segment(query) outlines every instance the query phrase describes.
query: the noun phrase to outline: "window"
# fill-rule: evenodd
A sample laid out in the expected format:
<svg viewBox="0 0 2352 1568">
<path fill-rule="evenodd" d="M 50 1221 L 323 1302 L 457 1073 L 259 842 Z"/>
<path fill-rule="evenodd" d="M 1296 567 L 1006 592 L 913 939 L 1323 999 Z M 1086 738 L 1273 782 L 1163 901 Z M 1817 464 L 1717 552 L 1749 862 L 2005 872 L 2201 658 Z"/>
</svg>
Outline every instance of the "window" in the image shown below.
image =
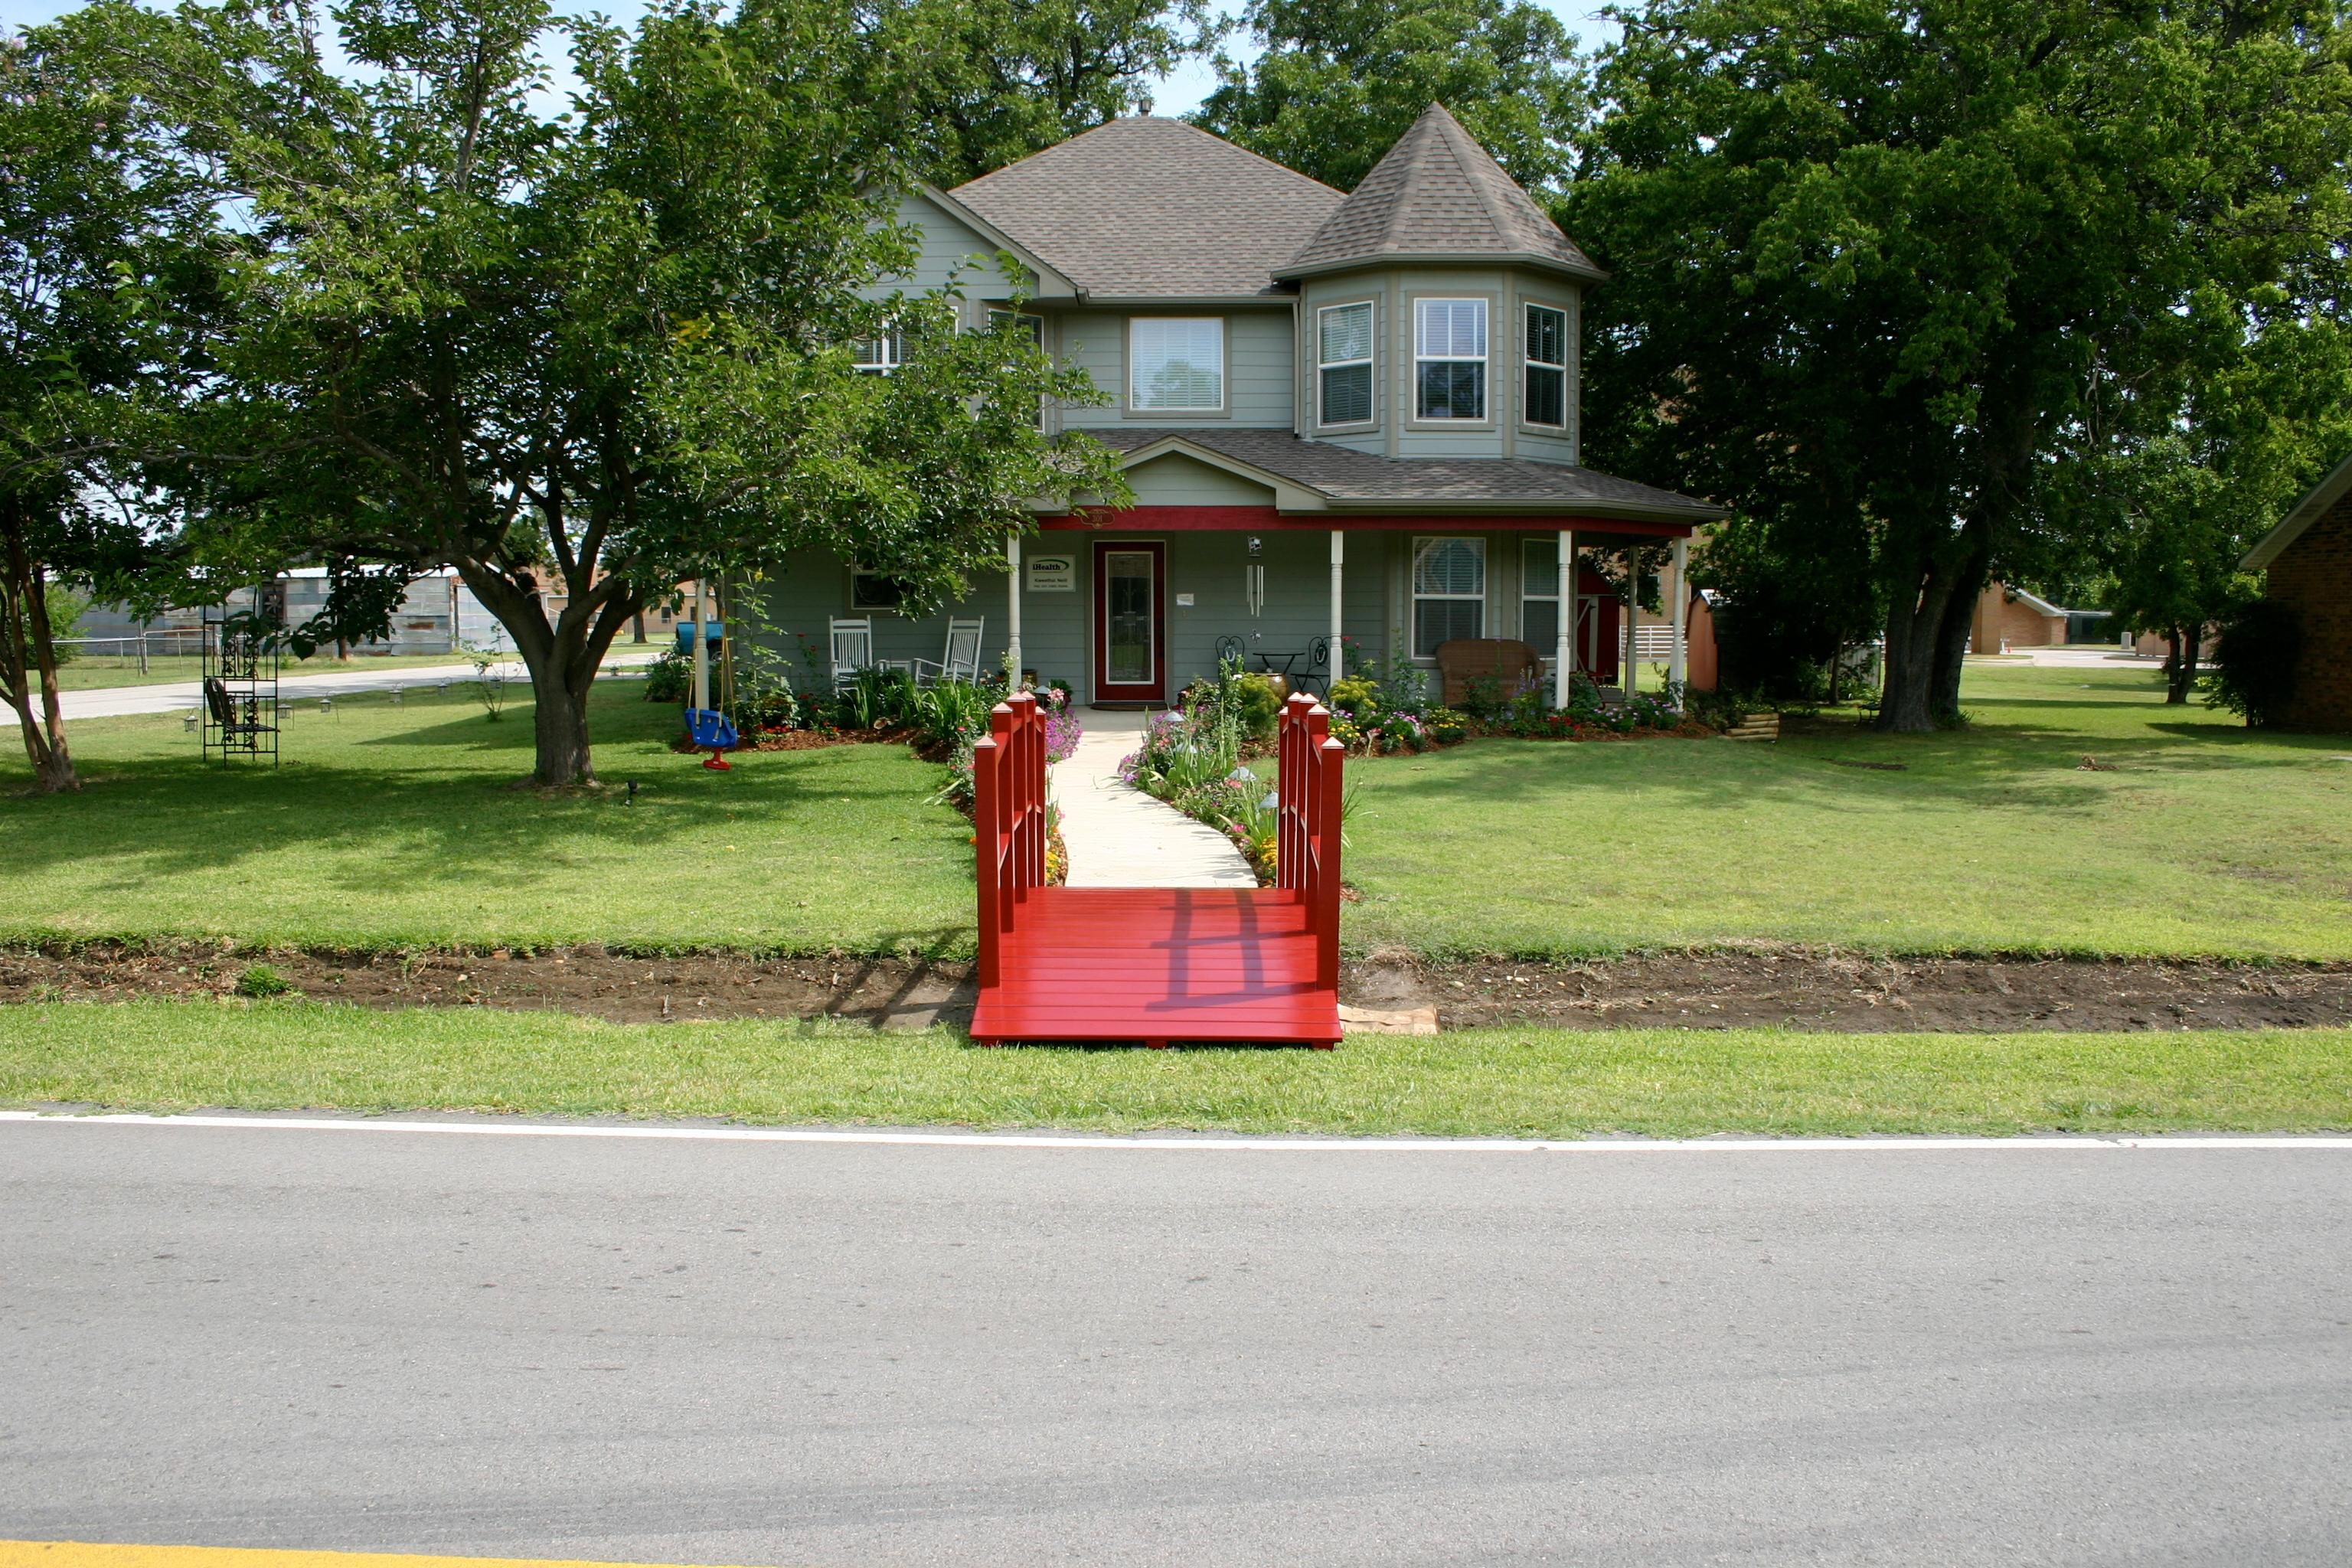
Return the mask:
<svg viewBox="0 0 2352 1568">
<path fill-rule="evenodd" d="M 991 331 L 1000 329 L 1009 318 L 1017 323 L 1016 330 L 1024 332 L 1032 345 L 1043 349 L 1043 321 L 1041 317 L 1025 314 L 1015 315 L 1005 310 L 991 309 L 988 313 L 988 324 Z"/>
<path fill-rule="evenodd" d="M 1416 381 L 1416 417 L 1424 420 L 1483 420 L 1486 415 L 1487 308 L 1486 300 L 1423 299 L 1416 301 L 1415 331 Z"/>
<path fill-rule="evenodd" d="M 1325 426 L 1370 422 L 1373 417 L 1373 304 L 1365 301 L 1321 309 L 1318 313 L 1320 421 Z"/>
<path fill-rule="evenodd" d="M 856 340 L 854 345 L 854 368 L 862 373 L 886 375 L 905 363 L 905 333 L 894 329 L 877 338 Z"/>
<path fill-rule="evenodd" d="M 1522 639 L 1540 656 L 1549 657 L 1557 649 L 1559 611 L 1557 538 L 1528 539 L 1522 542 Z"/>
<path fill-rule="evenodd" d="M 903 584 L 897 577 L 859 568 L 853 568 L 850 601 L 852 608 L 857 610 L 897 609 L 903 601 Z"/>
<path fill-rule="evenodd" d="M 1215 411 L 1223 408 L 1223 321 L 1219 318 L 1134 318 L 1130 323 L 1129 368 L 1129 408 L 1138 412 Z"/>
<path fill-rule="evenodd" d="M 1014 322 L 1014 331 L 1025 336 L 1031 346 L 1043 350 L 1043 320 L 1037 316 L 1014 313 L 1000 310 L 990 310 L 987 318 L 989 329 L 994 331 L 1002 329 L 1008 321 Z M 1045 423 L 1045 401 L 1042 397 L 1034 416 L 1034 423 L 1042 429 Z"/>
<path fill-rule="evenodd" d="M 1449 640 L 1482 637 L 1486 570 L 1485 540 L 1477 537 L 1416 538 L 1412 559 L 1413 654 L 1416 658 L 1432 658 L 1438 646 Z"/>
<path fill-rule="evenodd" d="M 1523 417 L 1528 425 L 1566 428 L 1567 391 L 1567 312 L 1555 308 L 1530 304 L 1526 309 Z"/>
</svg>

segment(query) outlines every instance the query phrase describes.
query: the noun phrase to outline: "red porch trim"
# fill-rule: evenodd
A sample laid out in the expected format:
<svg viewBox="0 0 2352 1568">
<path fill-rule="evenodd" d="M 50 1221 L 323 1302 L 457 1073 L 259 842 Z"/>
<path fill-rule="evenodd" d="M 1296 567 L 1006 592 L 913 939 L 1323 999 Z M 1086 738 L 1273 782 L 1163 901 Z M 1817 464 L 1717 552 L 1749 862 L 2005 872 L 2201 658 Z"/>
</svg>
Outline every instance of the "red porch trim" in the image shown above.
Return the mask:
<svg viewBox="0 0 2352 1568">
<path fill-rule="evenodd" d="M 1038 519 L 1043 531 L 1097 531 L 1108 528 L 1138 531 L 1408 531 L 1449 532 L 1474 531 L 1573 531 L 1673 539 L 1691 536 L 1696 524 L 1565 515 L 1497 515 L 1472 512 L 1429 514 L 1283 513 L 1271 505 L 1144 505 L 1119 510 L 1055 514 Z"/>
</svg>

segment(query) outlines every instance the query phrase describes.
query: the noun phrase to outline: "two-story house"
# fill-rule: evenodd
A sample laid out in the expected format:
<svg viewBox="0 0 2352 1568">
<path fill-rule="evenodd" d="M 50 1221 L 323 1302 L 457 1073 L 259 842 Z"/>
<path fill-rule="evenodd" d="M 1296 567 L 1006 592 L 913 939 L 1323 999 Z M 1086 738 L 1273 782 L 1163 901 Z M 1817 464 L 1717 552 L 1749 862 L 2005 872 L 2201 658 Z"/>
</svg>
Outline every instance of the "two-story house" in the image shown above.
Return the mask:
<svg viewBox="0 0 2352 1568">
<path fill-rule="evenodd" d="M 1174 119 L 1119 119 L 963 185 L 908 194 L 900 211 L 923 239 L 914 289 L 964 279 L 966 321 L 976 326 L 1012 298 L 990 258 L 1016 257 L 1042 344 L 1113 395 L 1109 406 L 1047 408 L 1050 428 L 1081 428 L 1122 454 L 1134 507 L 1042 517 L 1038 535 L 1008 541 L 1009 578 L 931 617 L 899 616 L 888 580 L 837 560 L 789 561 L 773 611 L 791 628 L 870 616 L 879 658 L 939 658 L 949 617 L 985 618 L 984 668 L 1004 658 L 1095 702 L 1163 703 L 1231 647 L 1319 685 L 1344 636 L 1372 658 L 1401 650 L 1424 662 L 1449 638 L 1516 637 L 1541 650 L 1564 699 L 1566 668 L 1616 679 L 1619 608 L 1583 555 L 1664 541 L 1681 542 L 1720 509 L 1580 465 L 1579 343 L 1581 294 L 1603 275 L 1442 107 L 1433 105 L 1352 194 L 1343 194 Z M 871 347 L 877 372 L 888 370 L 887 343 Z"/>
</svg>

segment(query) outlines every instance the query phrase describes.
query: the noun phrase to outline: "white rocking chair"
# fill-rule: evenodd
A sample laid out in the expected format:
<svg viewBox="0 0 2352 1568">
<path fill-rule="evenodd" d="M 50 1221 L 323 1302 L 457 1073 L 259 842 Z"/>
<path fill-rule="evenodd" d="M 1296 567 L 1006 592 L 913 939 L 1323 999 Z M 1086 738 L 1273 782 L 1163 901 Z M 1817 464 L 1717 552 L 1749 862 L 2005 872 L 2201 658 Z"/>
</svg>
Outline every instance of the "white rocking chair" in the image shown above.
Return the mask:
<svg viewBox="0 0 2352 1568">
<path fill-rule="evenodd" d="M 942 660 L 934 661 L 919 658 L 911 660 L 912 672 L 919 684 L 929 685 L 941 680 L 978 682 L 985 617 L 969 620 L 950 619 Z"/>
<path fill-rule="evenodd" d="M 830 668 L 835 691 L 839 692 L 855 686 L 860 671 L 876 667 L 871 617 L 850 619 L 830 619 Z"/>
</svg>

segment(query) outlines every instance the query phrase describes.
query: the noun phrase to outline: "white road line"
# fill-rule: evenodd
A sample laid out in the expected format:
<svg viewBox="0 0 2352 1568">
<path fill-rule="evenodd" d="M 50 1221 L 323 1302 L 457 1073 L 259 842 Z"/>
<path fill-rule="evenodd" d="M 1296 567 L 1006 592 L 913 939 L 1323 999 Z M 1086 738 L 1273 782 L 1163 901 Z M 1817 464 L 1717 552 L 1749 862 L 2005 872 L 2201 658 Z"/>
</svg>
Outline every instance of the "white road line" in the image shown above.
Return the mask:
<svg viewBox="0 0 2352 1568">
<path fill-rule="evenodd" d="M 646 1126 L 456 1121 L 436 1121 L 254 1116 L 111 1114 L 0 1110 L 0 1121 L 79 1127 L 160 1127 L 519 1137 L 1039 1149 L 1319 1153 L 1348 1152 L 1453 1153 L 1539 1152 L 1604 1154 L 1763 1152 L 2039 1152 L 2283 1150 L 2352 1152 L 2352 1135 L 2160 1135 L 1881 1136 L 1789 1138 L 1723 1137 L 1679 1140 L 1600 1139 L 1554 1141 L 1395 1137 L 1137 1136 L 776 1128 Z"/>
</svg>

